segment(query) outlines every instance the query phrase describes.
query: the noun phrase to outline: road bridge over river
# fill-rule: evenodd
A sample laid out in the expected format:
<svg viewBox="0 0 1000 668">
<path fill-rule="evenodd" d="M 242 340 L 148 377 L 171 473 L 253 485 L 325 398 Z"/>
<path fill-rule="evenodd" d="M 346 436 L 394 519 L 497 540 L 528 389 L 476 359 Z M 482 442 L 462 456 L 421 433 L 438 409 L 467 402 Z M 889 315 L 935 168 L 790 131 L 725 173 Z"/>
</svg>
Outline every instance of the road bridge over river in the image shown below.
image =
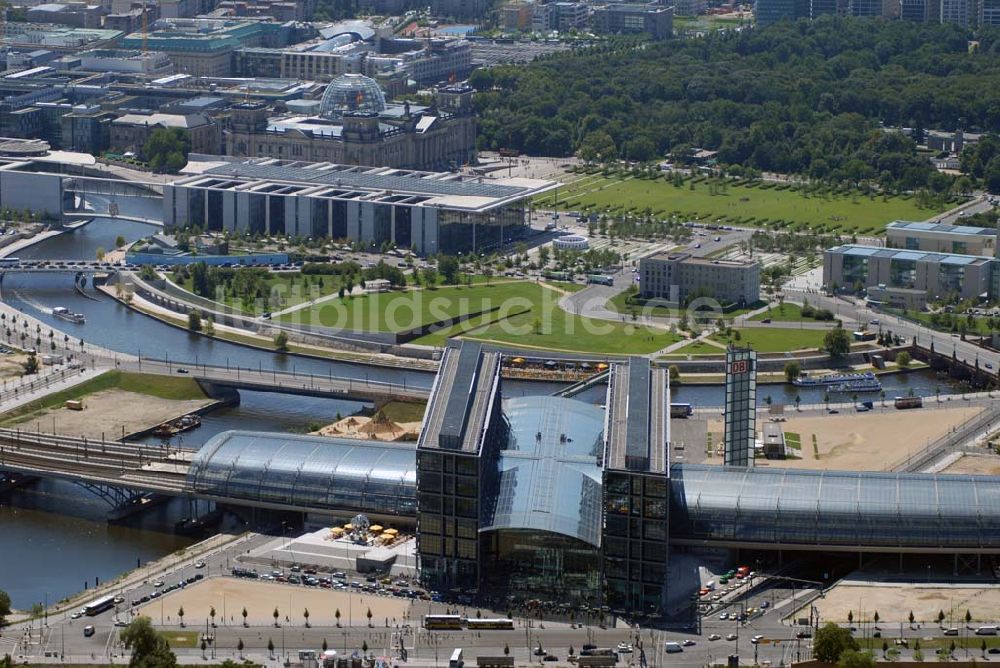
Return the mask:
<svg viewBox="0 0 1000 668">
<path fill-rule="evenodd" d="M 208 387 L 239 389 L 371 402 L 384 401 L 401 401 L 424 402 L 429 398 L 430 388 L 405 383 L 405 378 L 399 383 L 335 376 L 331 372 L 326 375 L 281 371 L 273 369 L 232 366 L 215 366 L 172 362 L 168 360 L 157 361 L 145 359 L 120 363 L 118 368 L 128 371 L 173 376 L 188 375 Z"/>
</svg>

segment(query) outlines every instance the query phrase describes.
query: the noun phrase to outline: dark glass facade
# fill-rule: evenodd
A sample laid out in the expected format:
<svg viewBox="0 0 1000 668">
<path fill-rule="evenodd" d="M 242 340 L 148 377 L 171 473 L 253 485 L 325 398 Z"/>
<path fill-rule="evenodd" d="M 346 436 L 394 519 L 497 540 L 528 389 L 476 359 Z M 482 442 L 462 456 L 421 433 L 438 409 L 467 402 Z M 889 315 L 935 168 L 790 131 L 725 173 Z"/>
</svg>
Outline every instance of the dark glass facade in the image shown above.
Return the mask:
<svg viewBox="0 0 1000 668">
<path fill-rule="evenodd" d="M 489 420 L 483 427 L 481 443 L 476 451 L 436 447 L 419 447 L 417 451 L 417 476 L 419 488 L 417 536 L 422 580 L 430 586 L 437 588 L 478 588 L 480 579 L 479 527 L 483 524 L 484 496 L 497 485 L 497 453 L 507 436 L 507 424 L 500 409 L 500 395 L 497 391 L 487 412 Z"/>
<path fill-rule="evenodd" d="M 208 192 L 207 196 L 208 202 L 207 224 L 206 229 L 213 231 L 221 231 L 223 228 L 224 215 L 223 210 L 223 192 L 213 190 Z"/>
<path fill-rule="evenodd" d="M 595 605 L 600 601 L 601 585 L 599 549 L 583 541 L 563 535 L 527 530 L 501 530 L 484 533 L 482 541 L 482 550 L 484 564 L 482 590 L 497 599 L 520 602 L 536 599 L 572 605 L 586 604 Z"/>
<path fill-rule="evenodd" d="M 606 604 L 621 614 L 658 614 L 662 609 L 666 593 L 668 522 L 669 499 L 667 475 L 626 471 L 605 471 L 604 486 L 604 513 L 603 557 L 606 592 Z"/>
<path fill-rule="evenodd" d="M 286 233 L 285 216 L 285 208 L 286 198 L 283 196 L 272 195 L 268 197 L 268 210 L 269 216 L 268 223 L 269 233 L 272 234 L 284 235 Z"/>
<path fill-rule="evenodd" d="M 512 205 L 481 213 L 471 213 L 444 209 L 438 210 L 438 246 L 440 252 L 455 255 L 462 253 L 477 253 L 489 251 L 497 248 L 502 244 L 523 237 L 526 229 L 524 206 Z"/>
</svg>

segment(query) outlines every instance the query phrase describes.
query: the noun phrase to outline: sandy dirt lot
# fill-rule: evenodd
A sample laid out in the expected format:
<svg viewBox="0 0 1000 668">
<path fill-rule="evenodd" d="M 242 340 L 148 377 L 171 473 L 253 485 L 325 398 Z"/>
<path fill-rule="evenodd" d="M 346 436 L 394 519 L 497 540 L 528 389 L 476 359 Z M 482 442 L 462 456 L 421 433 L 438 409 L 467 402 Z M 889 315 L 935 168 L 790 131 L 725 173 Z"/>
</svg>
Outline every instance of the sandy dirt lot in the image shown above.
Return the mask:
<svg viewBox="0 0 1000 668">
<path fill-rule="evenodd" d="M 894 410 L 832 416 L 800 417 L 789 416 L 783 427 L 785 431 L 800 434 L 802 459 L 776 460 L 758 460 L 758 465 L 797 468 L 869 471 L 881 471 L 900 463 L 910 454 L 920 451 L 931 441 L 946 433 L 952 426 L 963 422 L 982 412 L 980 406 L 916 411 L 907 411 L 903 414 Z M 708 423 L 714 445 L 722 442 L 723 425 L 720 419 Z M 816 435 L 819 457 L 815 455 L 811 439 Z M 712 456 L 711 463 L 720 460 L 720 456 Z"/>
<path fill-rule="evenodd" d="M 27 360 L 27 355 L 16 354 L 0 355 L 0 378 L 4 379 L 21 377 L 24 369 L 23 364 Z"/>
<path fill-rule="evenodd" d="M 915 582 L 901 585 L 839 585 L 827 591 L 824 598 L 817 599 L 814 603 L 820 611 L 821 619 L 829 621 L 846 622 L 849 610 L 853 615 L 855 624 L 862 619 L 870 620 L 874 612 L 878 611 L 880 620 L 889 623 L 907 622 L 910 610 L 918 623 L 935 623 L 940 610 L 945 612 L 947 626 L 949 619 L 955 619 L 954 626 L 963 626 L 966 612 L 971 611 L 974 624 L 987 621 L 995 623 L 1000 615 L 1000 586 L 970 587 L 966 586 L 942 587 Z"/>
<path fill-rule="evenodd" d="M 962 474 L 985 475 L 1000 476 L 1000 456 L 994 455 L 973 455 L 967 454 L 947 468 L 942 472 L 952 474 Z"/>
<path fill-rule="evenodd" d="M 84 401 L 85 409 L 81 411 L 69 410 L 63 407 L 46 410 L 29 421 L 21 423 L 20 428 L 28 430 L 38 429 L 44 432 L 52 432 L 54 419 L 54 432 L 63 434 L 84 436 L 100 440 L 102 434 L 109 439 L 121 437 L 123 425 L 126 434 L 142 430 L 213 403 L 211 399 L 190 400 L 182 401 L 168 400 L 121 390 L 112 389 L 85 396 Z"/>
<path fill-rule="evenodd" d="M 208 579 L 170 593 L 139 608 L 140 612 L 150 617 L 154 624 L 160 624 L 161 616 L 166 625 L 178 624 L 177 612 L 183 607 L 187 625 L 203 624 L 213 606 L 217 613 L 216 622 L 242 625 L 242 609 L 246 607 L 248 614 L 247 621 L 250 626 L 274 626 L 273 610 L 278 607 L 280 625 L 304 626 L 303 611 L 308 608 L 310 614 L 309 621 L 312 626 L 335 626 L 335 610 L 340 609 L 342 625 L 364 626 L 368 623 L 367 610 L 372 610 L 372 623 L 378 627 L 384 627 L 386 618 L 392 623 L 406 618 L 410 608 L 410 600 L 365 594 L 354 594 L 345 592 L 292 585 L 222 577 Z"/>
</svg>

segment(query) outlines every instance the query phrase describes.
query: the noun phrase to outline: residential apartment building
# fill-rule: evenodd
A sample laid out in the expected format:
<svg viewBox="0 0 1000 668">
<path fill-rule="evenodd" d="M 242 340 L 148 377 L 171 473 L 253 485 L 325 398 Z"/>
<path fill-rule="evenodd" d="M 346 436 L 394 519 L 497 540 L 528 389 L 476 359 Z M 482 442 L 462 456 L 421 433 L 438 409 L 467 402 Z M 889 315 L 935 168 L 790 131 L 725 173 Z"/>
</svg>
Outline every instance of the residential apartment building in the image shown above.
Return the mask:
<svg viewBox="0 0 1000 668">
<path fill-rule="evenodd" d="M 760 265 L 757 261 L 750 262 L 730 261 L 696 257 L 688 253 L 669 253 L 640 259 L 640 296 L 645 299 L 655 299 L 677 304 L 687 304 L 691 298 L 702 297 L 716 300 L 724 304 L 750 305 L 758 301 L 760 297 Z"/>
</svg>

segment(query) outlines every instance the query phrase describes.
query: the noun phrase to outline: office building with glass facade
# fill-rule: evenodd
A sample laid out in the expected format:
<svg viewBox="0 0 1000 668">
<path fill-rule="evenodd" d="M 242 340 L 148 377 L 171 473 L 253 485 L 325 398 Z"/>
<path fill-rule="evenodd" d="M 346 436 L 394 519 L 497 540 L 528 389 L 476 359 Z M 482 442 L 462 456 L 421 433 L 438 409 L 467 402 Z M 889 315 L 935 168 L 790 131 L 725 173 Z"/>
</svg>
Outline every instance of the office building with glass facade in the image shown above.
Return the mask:
<svg viewBox="0 0 1000 668">
<path fill-rule="evenodd" d="M 941 299 L 976 299 L 982 296 L 995 296 L 992 290 L 992 278 L 1000 261 L 993 257 L 852 245 L 844 245 L 828 249 L 824 254 L 823 283 L 830 291 L 850 291 L 867 290 L 869 297 L 898 307 L 921 308 L 930 300 Z"/>
<path fill-rule="evenodd" d="M 997 245 L 998 228 L 963 225 L 953 225 L 941 223 L 923 222 L 895 221 L 886 225 L 886 247 L 910 250 L 925 251 L 958 255 L 975 255 L 995 257 L 1000 250 Z"/>
<path fill-rule="evenodd" d="M 665 609 L 667 597 L 669 478 L 669 414 L 670 398 L 668 374 L 666 368 L 652 368 L 646 358 L 633 358 L 626 364 L 613 366 L 608 386 L 603 479 L 603 566 L 607 604 L 614 611 L 658 615 Z"/>
<path fill-rule="evenodd" d="M 500 409 L 500 353 L 483 353 L 481 345 L 473 344 L 446 350 L 430 397 L 417 447 L 418 514 L 417 543 L 423 580 L 436 588 L 477 589 L 480 583 L 480 528 L 488 514 L 486 507 L 490 500 L 490 491 L 496 488 L 498 451 L 507 440 L 508 426 Z"/>
<path fill-rule="evenodd" d="M 451 173 L 420 172 L 382 167 L 366 167 L 260 159 L 239 160 L 213 157 L 198 174 L 164 186 L 164 225 L 168 229 L 197 227 L 203 230 L 353 241 L 376 249 L 386 243 L 424 255 L 487 252 L 519 238 L 527 231 L 530 197 L 557 187 L 557 182 L 529 179 L 497 179 L 467 178 Z"/>
</svg>

